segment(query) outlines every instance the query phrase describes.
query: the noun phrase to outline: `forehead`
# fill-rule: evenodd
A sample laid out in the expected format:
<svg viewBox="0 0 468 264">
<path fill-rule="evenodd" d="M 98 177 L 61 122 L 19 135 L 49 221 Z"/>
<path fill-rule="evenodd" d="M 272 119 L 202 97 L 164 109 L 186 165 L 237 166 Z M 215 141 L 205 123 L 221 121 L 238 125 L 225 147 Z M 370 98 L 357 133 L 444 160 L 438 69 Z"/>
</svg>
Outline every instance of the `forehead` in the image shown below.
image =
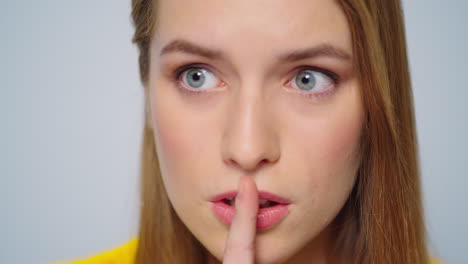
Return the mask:
<svg viewBox="0 0 468 264">
<path fill-rule="evenodd" d="M 156 41 L 162 45 L 176 38 L 181 38 L 191 40 L 208 47 L 219 48 L 231 55 L 241 52 L 245 55 L 259 54 L 269 54 L 297 48 L 304 48 L 324 43 L 331 44 L 351 53 L 350 34 L 346 18 L 339 4 L 333 0 L 158 0 L 158 21 Z"/>
</svg>

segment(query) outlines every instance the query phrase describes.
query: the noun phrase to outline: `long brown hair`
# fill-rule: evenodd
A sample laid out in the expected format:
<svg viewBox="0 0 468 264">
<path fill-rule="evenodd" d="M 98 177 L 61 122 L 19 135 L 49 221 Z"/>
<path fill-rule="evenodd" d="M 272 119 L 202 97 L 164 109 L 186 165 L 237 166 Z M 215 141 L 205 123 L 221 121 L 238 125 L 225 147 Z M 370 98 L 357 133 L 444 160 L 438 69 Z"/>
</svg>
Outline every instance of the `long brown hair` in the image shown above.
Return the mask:
<svg viewBox="0 0 468 264">
<path fill-rule="evenodd" d="M 405 33 L 402 10 L 400 0 L 341 0 L 340 4 L 347 17 L 352 35 L 353 49 L 356 60 L 355 65 L 362 91 L 362 99 L 367 117 L 363 130 L 361 149 L 362 161 L 359 168 L 357 181 L 350 196 L 334 222 L 337 232 L 337 237 L 335 250 L 346 253 L 348 262 L 370 264 L 378 263 L 421 264 L 428 264 L 428 258 L 419 173 L 419 166 L 412 93 L 408 66 Z M 138 46 L 140 54 L 139 59 L 140 74 L 145 92 L 145 123 L 141 156 L 141 210 L 138 248 L 136 258 L 137 264 L 158 263 L 168 264 L 179 263 L 206 263 L 206 251 L 193 236 L 177 216 L 169 201 L 161 179 L 153 132 L 151 128 L 148 95 L 148 77 L 150 65 L 150 46 L 157 23 L 156 12 L 157 4 L 152 0 L 132 0 L 132 15 L 135 27 L 134 43 Z"/>
</svg>

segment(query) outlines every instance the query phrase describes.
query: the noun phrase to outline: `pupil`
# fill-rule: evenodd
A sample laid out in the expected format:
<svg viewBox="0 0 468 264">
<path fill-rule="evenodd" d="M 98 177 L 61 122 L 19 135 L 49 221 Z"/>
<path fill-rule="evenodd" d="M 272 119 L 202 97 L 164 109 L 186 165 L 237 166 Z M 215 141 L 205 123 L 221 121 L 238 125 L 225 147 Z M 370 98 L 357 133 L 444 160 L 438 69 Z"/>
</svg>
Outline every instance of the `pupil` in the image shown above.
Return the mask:
<svg viewBox="0 0 468 264">
<path fill-rule="evenodd" d="M 299 88 L 304 90 L 309 91 L 315 88 L 316 80 L 312 72 L 313 71 L 303 71 L 301 74 L 297 75 L 297 76 L 295 80 L 296 84 Z"/>
<path fill-rule="evenodd" d="M 201 76 L 201 73 L 199 72 L 197 72 L 193 74 L 192 77 L 194 81 L 199 81 Z"/>
</svg>

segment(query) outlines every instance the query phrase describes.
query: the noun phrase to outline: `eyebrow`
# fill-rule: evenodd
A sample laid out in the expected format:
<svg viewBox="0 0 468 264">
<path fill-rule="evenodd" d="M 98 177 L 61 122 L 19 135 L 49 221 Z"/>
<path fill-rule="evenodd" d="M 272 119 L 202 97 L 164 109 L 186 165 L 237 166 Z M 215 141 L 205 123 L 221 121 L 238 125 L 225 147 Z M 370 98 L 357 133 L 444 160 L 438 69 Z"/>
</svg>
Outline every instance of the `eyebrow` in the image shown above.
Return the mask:
<svg viewBox="0 0 468 264">
<path fill-rule="evenodd" d="M 160 54 L 161 56 L 166 54 L 178 52 L 186 53 L 200 56 L 205 57 L 212 59 L 220 59 L 224 57 L 224 56 L 220 51 L 214 50 L 189 42 L 189 41 L 177 39 L 173 41 L 168 44 L 161 50 Z"/>
<path fill-rule="evenodd" d="M 279 56 L 279 61 L 287 62 L 291 62 L 318 57 L 330 57 L 346 61 L 352 61 L 352 56 L 347 52 L 328 43 L 323 43 L 316 46 L 309 48 L 299 50 L 295 50 Z M 160 53 L 161 56 L 171 53 L 181 52 L 200 56 L 215 60 L 219 60 L 225 58 L 225 56 L 221 51 L 212 49 L 181 39 L 176 39 L 163 47 Z"/>
</svg>

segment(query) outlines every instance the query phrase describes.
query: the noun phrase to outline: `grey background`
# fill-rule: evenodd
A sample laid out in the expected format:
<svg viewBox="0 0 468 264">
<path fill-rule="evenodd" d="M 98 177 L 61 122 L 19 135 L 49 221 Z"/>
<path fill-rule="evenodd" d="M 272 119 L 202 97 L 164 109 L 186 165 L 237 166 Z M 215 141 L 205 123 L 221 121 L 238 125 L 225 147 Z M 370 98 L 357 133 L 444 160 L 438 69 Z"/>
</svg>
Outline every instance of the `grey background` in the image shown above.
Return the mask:
<svg viewBox="0 0 468 264">
<path fill-rule="evenodd" d="M 100 0 L 63 1 L 53 0 L 34 1 L 26 0 L 2 1 L 0 11 L 0 114 L 1 118 L 0 151 L 0 263 L 27 264 L 82 258 L 119 245 L 137 234 L 138 206 L 138 165 L 142 126 L 142 92 L 138 77 L 137 50 L 130 42 L 133 29 L 130 22 L 130 1 Z M 432 253 L 450 263 L 468 263 L 468 232 L 464 225 L 468 222 L 467 201 L 464 189 L 468 175 L 467 160 L 468 109 L 465 102 L 468 96 L 466 81 L 468 66 L 468 15 L 468 1 L 404 0 L 410 62 L 414 90 L 426 213 Z"/>
</svg>

